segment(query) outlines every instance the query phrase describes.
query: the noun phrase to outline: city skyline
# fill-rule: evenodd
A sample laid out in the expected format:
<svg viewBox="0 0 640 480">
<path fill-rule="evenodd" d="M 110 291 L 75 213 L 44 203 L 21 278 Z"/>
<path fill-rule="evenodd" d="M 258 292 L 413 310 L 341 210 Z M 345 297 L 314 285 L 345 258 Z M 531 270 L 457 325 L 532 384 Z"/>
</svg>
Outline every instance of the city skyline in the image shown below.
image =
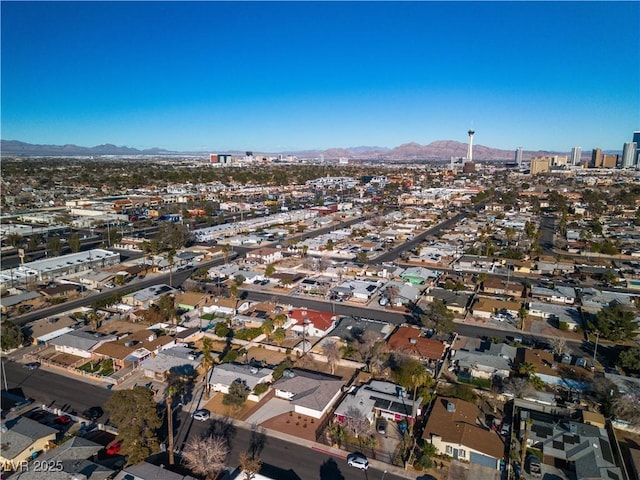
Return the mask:
<svg viewBox="0 0 640 480">
<path fill-rule="evenodd" d="M 477 130 L 475 143 L 502 149 L 569 151 L 573 147 L 620 150 L 639 127 L 640 28 L 632 20 L 640 13 L 638 2 L 267 2 L 2 2 L 2 138 L 38 144 L 72 144 L 89 146 L 110 143 L 144 149 L 154 147 L 175 150 L 231 150 L 280 151 L 365 146 L 393 147 L 410 142 L 426 144 L 436 140 L 467 141 L 467 129 Z"/>
</svg>

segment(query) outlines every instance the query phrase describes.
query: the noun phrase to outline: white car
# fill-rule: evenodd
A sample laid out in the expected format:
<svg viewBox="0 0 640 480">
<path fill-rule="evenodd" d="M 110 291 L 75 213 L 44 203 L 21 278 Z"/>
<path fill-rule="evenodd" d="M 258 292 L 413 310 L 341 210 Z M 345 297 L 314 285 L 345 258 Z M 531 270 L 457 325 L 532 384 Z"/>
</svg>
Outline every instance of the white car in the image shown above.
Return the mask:
<svg viewBox="0 0 640 480">
<path fill-rule="evenodd" d="M 192 418 L 196 420 L 203 421 L 208 421 L 210 418 L 210 414 L 209 410 L 203 409 L 201 409 L 196 411 L 192 414 Z"/>
<path fill-rule="evenodd" d="M 368 460 L 364 455 L 357 453 L 353 453 L 347 456 L 347 462 L 349 466 L 357 468 L 361 470 L 367 470 L 369 466 Z"/>
</svg>

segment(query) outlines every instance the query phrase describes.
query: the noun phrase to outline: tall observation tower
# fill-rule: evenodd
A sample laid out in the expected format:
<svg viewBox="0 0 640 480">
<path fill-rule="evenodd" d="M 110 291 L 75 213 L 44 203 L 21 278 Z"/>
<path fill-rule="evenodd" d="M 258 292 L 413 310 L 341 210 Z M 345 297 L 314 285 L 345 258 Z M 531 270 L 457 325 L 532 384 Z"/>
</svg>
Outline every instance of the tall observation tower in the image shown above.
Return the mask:
<svg viewBox="0 0 640 480">
<path fill-rule="evenodd" d="M 468 144 L 467 162 L 473 162 L 472 154 L 473 146 L 473 137 L 475 133 L 476 132 L 472 129 L 471 128 L 468 132 L 469 139 Z"/>
</svg>

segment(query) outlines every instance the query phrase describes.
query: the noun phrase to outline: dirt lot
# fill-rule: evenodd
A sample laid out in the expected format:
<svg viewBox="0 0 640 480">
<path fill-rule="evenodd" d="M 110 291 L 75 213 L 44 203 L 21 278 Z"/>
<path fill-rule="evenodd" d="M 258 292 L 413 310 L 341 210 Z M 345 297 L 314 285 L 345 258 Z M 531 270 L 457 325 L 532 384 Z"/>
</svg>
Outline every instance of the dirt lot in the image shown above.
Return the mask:
<svg viewBox="0 0 640 480">
<path fill-rule="evenodd" d="M 146 329 L 149 325 L 142 323 L 136 323 L 125 321 L 117 320 L 109 323 L 104 323 L 98 328 L 98 332 L 108 334 L 110 333 L 120 335 L 127 333 L 131 334 L 138 331 Z"/>
<path fill-rule="evenodd" d="M 259 404 L 259 403 L 248 401 L 241 408 L 237 408 L 222 404 L 223 394 L 219 392 L 213 393 L 210 399 L 203 408 L 205 408 L 216 414 L 221 415 L 240 420 L 245 420 L 255 409 Z"/>
<path fill-rule="evenodd" d="M 257 361 L 264 361 L 268 365 L 277 365 L 287 358 L 287 356 L 291 357 L 292 356 L 281 352 L 271 350 L 258 347 L 253 347 L 249 349 L 247 354 L 247 358 L 251 359 L 252 358 Z"/>
<path fill-rule="evenodd" d="M 310 417 L 292 412 L 273 417 L 261 424 L 261 426 L 266 428 L 271 429 L 311 441 L 316 441 L 316 431 L 319 426 L 321 421 Z"/>
</svg>

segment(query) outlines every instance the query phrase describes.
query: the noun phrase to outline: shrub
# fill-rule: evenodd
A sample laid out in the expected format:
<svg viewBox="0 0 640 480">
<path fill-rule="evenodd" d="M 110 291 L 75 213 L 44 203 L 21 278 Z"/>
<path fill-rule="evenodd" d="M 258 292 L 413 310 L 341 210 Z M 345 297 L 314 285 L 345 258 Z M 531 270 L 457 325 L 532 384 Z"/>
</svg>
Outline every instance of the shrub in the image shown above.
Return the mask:
<svg viewBox="0 0 640 480">
<path fill-rule="evenodd" d="M 253 393 L 256 395 L 260 395 L 266 392 L 269 388 L 269 384 L 267 383 L 258 383 L 255 387 Z"/>
</svg>

